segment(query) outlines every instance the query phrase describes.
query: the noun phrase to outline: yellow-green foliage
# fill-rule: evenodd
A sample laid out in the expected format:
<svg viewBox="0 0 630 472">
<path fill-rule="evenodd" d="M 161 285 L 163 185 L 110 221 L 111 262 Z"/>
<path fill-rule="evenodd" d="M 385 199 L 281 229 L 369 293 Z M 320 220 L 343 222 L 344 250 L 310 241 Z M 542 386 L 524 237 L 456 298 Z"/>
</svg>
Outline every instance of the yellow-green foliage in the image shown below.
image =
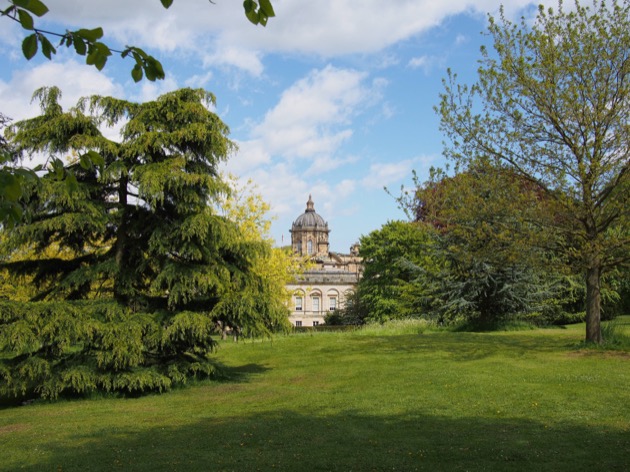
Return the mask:
<svg viewBox="0 0 630 472">
<path fill-rule="evenodd" d="M 287 248 L 274 247 L 270 234 L 271 220 L 267 217 L 270 207 L 258 192 L 255 185 L 250 181 L 243 185 L 238 182 L 233 175 L 227 178 L 231 186 L 231 192 L 221 200 L 220 207 L 223 213 L 232 221 L 236 222 L 245 241 L 259 243 L 261 249 L 252 260 L 252 271 L 264 286 L 265 290 L 273 299 L 273 303 L 269 305 L 270 309 L 265 311 L 269 323 L 277 329 L 287 330 L 290 326 L 288 320 L 288 305 L 291 295 L 285 286 L 304 268 L 304 261 L 294 258 Z M 246 303 L 256 304 L 255 300 L 246 301 L 248 297 L 248 293 L 238 293 L 233 301 L 233 307 L 242 306 Z"/>
</svg>

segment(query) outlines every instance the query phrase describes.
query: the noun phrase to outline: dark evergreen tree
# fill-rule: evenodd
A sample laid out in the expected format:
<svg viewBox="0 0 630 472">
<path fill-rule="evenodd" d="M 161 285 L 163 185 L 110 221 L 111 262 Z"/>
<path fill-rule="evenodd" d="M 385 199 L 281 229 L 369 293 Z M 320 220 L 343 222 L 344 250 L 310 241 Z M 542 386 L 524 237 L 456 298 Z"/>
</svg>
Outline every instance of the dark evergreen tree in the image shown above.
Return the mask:
<svg viewBox="0 0 630 472">
<path fill-rule="evenodd" d="M 49 173 L 27 191 L 25 218 L 4 240 L 5 266 L 13 276 L 29 275 L 38 288 L 31 304 L 4 302 L 0 308 L 0 346 L 5 358 L 0 366 L 0 394 L 24 394 L 33 391 L 44 397 L 54 397 L 62 392 L 163 390 L 196 374 L 211 374 L 214 369 L 210 354 L 215 345 L 212 337 L 218 317 L 230 320 L 234 328 L 255 335 L 286 324 L 286 311 L 260 275 L 251 269 L 255 259 L 269 249 L 263 242 L 244 237 L 237 223 L 218 213 L 216 204 L 231 188 L 218 175 L 218 166 L 234 149 L 225 124 L 209 110 L 216 98 L 204 90 L 180 89 L 143 104 L 97 96 L 82 100 L 76 108 L 64 112 L 58 103 L 59 89 L 48 88 L 37 91 L 43 115 L 15 124 L 8 136 L 19 154 L 42 153 L 53 158 L 69 156 L 66 178 L 61 178 L 64 168 Z M 100 127 L 122 125 L 120 143 L 106 138 Z"/>
</svg>

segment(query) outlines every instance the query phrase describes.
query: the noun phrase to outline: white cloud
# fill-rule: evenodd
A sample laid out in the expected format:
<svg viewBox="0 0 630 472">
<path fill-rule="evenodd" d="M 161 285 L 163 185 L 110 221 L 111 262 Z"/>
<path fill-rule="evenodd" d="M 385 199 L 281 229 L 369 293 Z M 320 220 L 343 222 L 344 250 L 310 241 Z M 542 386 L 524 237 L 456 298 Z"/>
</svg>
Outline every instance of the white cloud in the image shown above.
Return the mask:
<svg viewBox="0 0 630 472">
<path fill-rule="evenodd" d="M 400 181 L 410 176 L 416 162 L 416 159 L 409 159 L 390 163 L 376 163 L 371 165 L 367 176 L 362 179 L 361 184 L 368 189 L 377 189 Z"/>
<path fill-rule="evenodd" d="M 251 140 L 247 141 L 237 141 L 236 143 L 239 149 L 229 160 L 227 164 L 227 167 L 230 173 L 237 175 L 247 175 L 251 170 L 270 163 L 271 161 L 271 157 L 269 153 L 265 148 L 263 143 L 259 140 Z"/>
<path fill-rule="evenodd" d="M 465 35 L 461 34 L 458 34 L 455 39 L 455 45 L 458 46 L 459 46 L 468 42 L 469 42 L 470 38 Z"/>
<path fill-rule="evenodd" d="M 204 67 L 219 66 L 224 66 L 233 67 L 244 71 L 255 77 L 259 77 L 263 73 L 264 67 L 260 57 L 260 53 L 246 48 L 224 47 L 217 47 L 213 53 L 204 55 L 203 60 Z"/>
<path fill-rule="evenodd" d="M 303 210 L 308 196 L 306 193 L 313 188 L 301 173 L 296 172 L 289 166 L 285 163 L 277 163 L 277 164 L 265 167 L 260 167 L 252 170 L 243 180 L 250 178 L 257 183 L 259 190 L 265 201 L 271 203 L 271 214 L 282 217 L 290 217 L 294 216 Z"/>
<path fill-rule="evenodd" d="M 356 162 L 356 158 L 352 157 L 348 158 L 336 158 L 329 156 L 322 156 L 313 161 L 309 167 L 306 172 L 310 175 L 317 175 L 332 171 L 348 163 Z"/>
<path fill-rule="evenodd" d="M 189 87 L 198 88 L 206 88 L 210 82 L 213 76 L 213 72 L 208 72 L 203 74 L 196 74 L 192 76 L 185 80 L 185 85 Z"/>
<path fill-rule="evenodd" d="M 335 186 L 335 194 L 341 197 L 345 197 L 349 196 L 354 193 L 357 187 L 357 184 L 355 180 L 348 179 L 344 179 Z"/>
<path fill-rule="evenodd" d="M 8 82 L 0 81 L 0 103 L 2 103 L 2 112 L 14 120 L 23 119 L 37 115 L 40 111 L 37 103 L 31 103 L 27 97 L 31 96 L 36 89 L 46 86 L 58 86 L 62 92 L 60 103 L 65 108 L 75 106 L 79 98 L 95 94 L 121 96 L 122 88 L 104 73 L 98 71 L 94 68 L 88 67 L 73 60 L 69 60 L 65 62 L 47 62 L 32 68 L 15 70 Z"/>
<path fill-rule="evenodd" d="M 408 64 L 409 67 L 415 69 L 422 67 L 426 67 L 427 63 L 428 64 L 429 60 L 427 56 L 423 56 L 419 57 L 415 57 L 410 60 Z"/>
<path fill-rule="evenodd" d="M 150 54 L 159 56 L 159 52 L 201 57 L 209 65 L 227 65 L 241 68 L 258 77 L 262 71 L 261 54 L 274 52 L 314 54 L 323 57 L 335 57 L 343 55 L 381 51 L 395 43 L 419 35 L 440 24 L 446 17 L 464 12 L 480 14 L 497 11 L 500 2 L 496 0 L 453 0 L 446 2 L 436 2 L 432 0 L 364 0 L 358 9 L 355 0 L 321 0 L 317 2 L 305 2 L 301 0 L 275 0 L 273 4 L 277 16 L 271 19 L 266 27 L 254 26 L 245 18 L 241 2 L 225 1 L 210 3 L 199 0 L 178 0 L 166 11 L 157 0 L 110 0 L 106 2 L 87 2 L 83 0 L 58 0 L 49 6 L 52 11 L 41 20 L 58 21 L 64 28 L 104 26 L 106 43 L 113 38 L 120 46 L 131 44 L 146 48 Z M 511 0 L 506 7 L 508 16 L 530 4 L 531 0 Z M 387 63 L 394 61 L 393 57 L 385 57 Z M 51 21 L 43 21 L 43 25 L 49 25 Z"/>
<path fill-rule="evenodd" d="M 164 80 L 156 81 L 152 82 L 147 80 L 144 80 L 138 84 L 140 88 L 136 87 L 128 89 L 134 93 L 129 94 L 128 100 L 139 102 L 145 102 L 154 100 L 161 95 L 175 90 L 178 88 L 178 84 L 171 76 L 167 76 Z"/>
<path fill-rule="evenodd" d="M 422 69 L 425 74 L 429 74 L 433 68 L 440 65 L 444 59 L 444 58 L 433 57 L 425 55 L 417 57 L 411 58 L 408 63 L 408 67 L 412 69 Z"/>
<path fill-rule="evenodd" d="M 252 128 L 251 136 L 262 141 L 270 153 L 281 156 L 286 159 L 323 157 L 333 155 L 340 145 L 352 135 L 351 120 L 369 101 L 370 89 L 363 84 L 366 74 L 356 71 L 328 66 L 323 69 L 313 71 L 306 77 L 284 91 L 277 105 L 267 112 L 262 122 Z"/>
</svg>

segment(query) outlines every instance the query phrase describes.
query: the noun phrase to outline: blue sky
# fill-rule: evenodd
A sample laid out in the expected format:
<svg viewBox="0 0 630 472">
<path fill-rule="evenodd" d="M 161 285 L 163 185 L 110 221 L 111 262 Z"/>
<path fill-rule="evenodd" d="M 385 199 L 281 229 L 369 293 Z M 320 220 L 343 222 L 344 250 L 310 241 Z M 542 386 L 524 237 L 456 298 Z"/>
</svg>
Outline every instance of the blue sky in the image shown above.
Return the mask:
<svg viewBox="0 0 630 472">
<path fill-rule="evenodd" d="M 239 151 L 232 156 L 225 170 L 245 180 L 251 179 L 271 207 L 272 235 L 278 244 L 289 242 L 290 223 L 303 212 L 310 193 L 315 203 L 315 210 L 329 222 L 331 251 L 347 252 L 352 243 L 390 220 L 406 218 L 392 197 L 383 190 L 386 185 L 396 195 L 402 185 L 409 186 L 413 169 L 423 181 L 431 166 L 443 166 L 442 141 L 435 112 L 447 68 L 453 69 L 465 83 L 473 81 L 481 44 L 491 45 L 484 35 L 488 13 L 496 15 L 501 2 L 492 0 L 455 0 L 440 2 L 433 0 L 317 0 L 273 0 L 276 15 L 265 28 L 251 25 L 244 16 L 240 1 L 175 0 L 170 10 L 164 10 L 158 0 L 92 2 L 84 0 L 47 0 L 50 11 L 40 23 L 41 27 L 61 31 L 77 27 L 104 27 L 105 41 L 113 47 L 129 44 L 140 46 L 162 61 L 168 75 L 164 81 L 134 83 L 129 75 L 133 63 L 112 56 L 102 73 L 64 50 L 50 61 L 39 57 L 26 62 L 19 48 L 25 32 L 6 19 L 0 19 L 0 111 L 17 121 L 37 114 L 37 106 L 29 101 L 34 90 L 47 84 L 61 87 L 64 107 L 73 106 L 80 97 L 97 93 L 140 101 L 152 99 L 165 92 L 186 86 L 203 87 L 217 96 L 216 111 L 229 126 Z M 513 18 L 533 15 L 533 4 L 525 0 L 505 0 L 506 13 Z M 0 0 L 2 10 L 8 2 Z"/>
</svg>

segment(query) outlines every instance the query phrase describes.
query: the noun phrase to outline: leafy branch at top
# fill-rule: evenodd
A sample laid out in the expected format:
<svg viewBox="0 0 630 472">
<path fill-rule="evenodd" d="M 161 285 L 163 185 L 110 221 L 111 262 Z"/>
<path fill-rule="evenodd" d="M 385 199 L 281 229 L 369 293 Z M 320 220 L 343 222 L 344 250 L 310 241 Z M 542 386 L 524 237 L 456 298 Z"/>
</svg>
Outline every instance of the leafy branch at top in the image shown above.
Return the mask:
<svg viewBox="0 0 630 472">
<path fill-rule="evenodd" d="M 128 46 L 123 50 L 112 49 L 106 44 L 100 41 L 104 33 L 101 27 L 90 29 L 81 28 L 77 30 L 61 33 L 44 30 L 36 27 L 34 16 L 40 18 L 50 11 L 41 0 L 9 0 L 9 7 L 0 11 L 0 15 L 16 21 L 26 30 L 33 32 L 24 38 L 22 45 L 22 53 L 27 60 L 33 58 L 39 50 L 46 58 L 51 59 L 57 50 L 48 37 L 52 36 L 60 38 L 58 46 L 74 47 L 76 54 L 86 57 L 86 64 L 95 66 L 99 71 L 103 69 L 112 53 L 118 53 L 123 58 L 130 56 L 135 62 L 130 75 L 136 83 L 144 77 L 151 81 L 164 78 L 165 74 L 161 63 L 142 49 L 134 46 Z M 245 0 L 243 4 L 245 14 L 249 21 L 256 25 L 266 26 L 268 19 L 275 16 L 270 0 Z M 174 0 L 160 0 L 164 8 L 169 8 Z"/>
</svg>

